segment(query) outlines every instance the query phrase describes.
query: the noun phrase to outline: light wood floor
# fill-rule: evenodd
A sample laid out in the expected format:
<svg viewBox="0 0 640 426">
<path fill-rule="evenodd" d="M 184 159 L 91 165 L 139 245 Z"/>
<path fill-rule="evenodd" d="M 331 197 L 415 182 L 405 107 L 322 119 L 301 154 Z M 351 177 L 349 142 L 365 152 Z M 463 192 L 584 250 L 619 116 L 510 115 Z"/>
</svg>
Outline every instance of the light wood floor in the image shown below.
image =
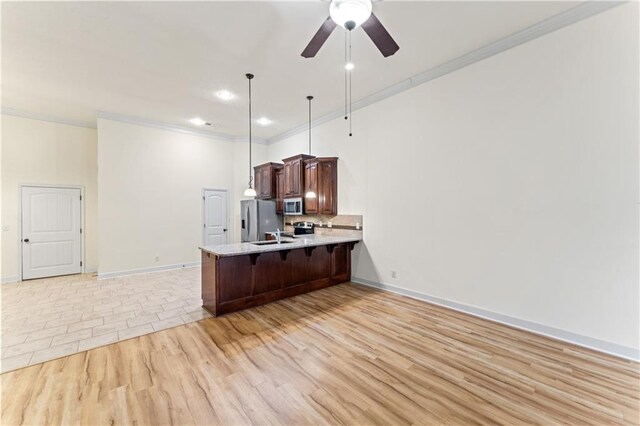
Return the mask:
<svg viewBox="0 0 640 426">
<path fill-rule="evenodd" d="M 84 352 L 1 375 L 2 392 L 2 425 L 21 424 L 222 424 L 231 425 L 250 424 L 456 424 L 639 424 L 639 365 L 403 297 L 347 284 L 215 319 L 209 319 Z"/>
</svg>

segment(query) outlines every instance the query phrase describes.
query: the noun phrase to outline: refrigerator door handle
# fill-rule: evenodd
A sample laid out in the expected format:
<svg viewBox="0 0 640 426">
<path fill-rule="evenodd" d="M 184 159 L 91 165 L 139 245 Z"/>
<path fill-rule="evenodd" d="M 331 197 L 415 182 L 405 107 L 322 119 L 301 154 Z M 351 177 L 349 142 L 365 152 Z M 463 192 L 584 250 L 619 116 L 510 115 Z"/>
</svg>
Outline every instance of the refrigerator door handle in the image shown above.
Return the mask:
<svg viewBox="0 0 640 426">
<path fill-rule="evenodd" d="M 247 236 L 249 239 L 250 235 L 250 226 L 251 222 L 250 213 L 250 209 L 248 205 L 247 206 L 247 211 L 246 215 L 247 219 Z"/>
</svg>

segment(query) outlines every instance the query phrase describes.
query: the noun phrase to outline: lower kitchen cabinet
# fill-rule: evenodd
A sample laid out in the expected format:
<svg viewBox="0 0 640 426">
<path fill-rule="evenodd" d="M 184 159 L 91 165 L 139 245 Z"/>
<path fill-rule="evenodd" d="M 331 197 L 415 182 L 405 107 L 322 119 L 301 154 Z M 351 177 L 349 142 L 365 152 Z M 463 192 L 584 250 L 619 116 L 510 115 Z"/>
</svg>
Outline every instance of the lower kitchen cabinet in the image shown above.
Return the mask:
<svg viewBox="0 0 640 426">
<path fill-rule="evenodd" d="M 356 242 L 348 242 L 293 249 L 234 256 L 219 256 L 202 251 L 202 284 L 203 306 L 216 316 L 232 312 L 334 285 L 350 281 L 351 277 L 351 251 Z"/>
</svg>

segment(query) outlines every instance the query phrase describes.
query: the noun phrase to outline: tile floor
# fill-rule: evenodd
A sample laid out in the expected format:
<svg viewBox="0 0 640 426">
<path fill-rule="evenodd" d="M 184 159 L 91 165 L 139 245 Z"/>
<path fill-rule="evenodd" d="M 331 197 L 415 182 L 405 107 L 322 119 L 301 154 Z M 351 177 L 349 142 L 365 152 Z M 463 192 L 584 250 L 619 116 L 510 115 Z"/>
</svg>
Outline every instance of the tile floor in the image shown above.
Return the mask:
<svg viewBox="0 0 640 426">
<path fill-rule="evenodd" d="M 1 309 L 1 322 L 0 344 L 1 352 L 0 371 L 5 372 L 89 349 L 199 320 L 211 316 L 201 307 L 200 268 L 188 268 L 177 270 L 102 280 L 90 275 L 76 275 L 4 284 L 0 287 Z"/>
</svg>

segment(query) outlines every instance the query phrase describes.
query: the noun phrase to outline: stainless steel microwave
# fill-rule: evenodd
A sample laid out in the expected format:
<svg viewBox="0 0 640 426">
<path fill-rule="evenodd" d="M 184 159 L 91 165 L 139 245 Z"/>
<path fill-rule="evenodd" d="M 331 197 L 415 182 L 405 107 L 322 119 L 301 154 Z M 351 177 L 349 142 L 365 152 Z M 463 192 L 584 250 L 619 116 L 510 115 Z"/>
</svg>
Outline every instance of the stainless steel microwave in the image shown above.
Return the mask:
<svg viewBox="0 0 640 426">
<path fill-rule="evenodd" d="M 283 201 L 284 205 L 283 206 L 283 210 L 285 215 L 303 215 L 303 198 L 288 198 Z"/>
</svg>

